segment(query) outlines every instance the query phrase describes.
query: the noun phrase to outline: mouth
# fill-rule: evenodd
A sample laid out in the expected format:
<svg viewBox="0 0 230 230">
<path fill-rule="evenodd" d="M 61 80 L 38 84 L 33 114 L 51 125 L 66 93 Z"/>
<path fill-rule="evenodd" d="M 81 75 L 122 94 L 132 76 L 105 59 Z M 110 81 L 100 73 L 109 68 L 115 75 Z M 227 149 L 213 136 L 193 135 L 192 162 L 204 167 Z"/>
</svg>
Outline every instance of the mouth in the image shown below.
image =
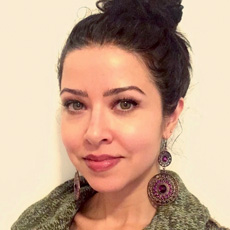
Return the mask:
<svg viewBox="0 0 230 230">
<path fill-rule="evenodd" d="M 90 154 L 83 158 L 83 159 L 88 167 L 89 168 L 93 171 L 96 172 L 101 172 L 106 171 L 112 168 L 120 162 L 120 160 L 124 157 L 120 156 L 102 155 L 96 155 Z"/>
</svg>

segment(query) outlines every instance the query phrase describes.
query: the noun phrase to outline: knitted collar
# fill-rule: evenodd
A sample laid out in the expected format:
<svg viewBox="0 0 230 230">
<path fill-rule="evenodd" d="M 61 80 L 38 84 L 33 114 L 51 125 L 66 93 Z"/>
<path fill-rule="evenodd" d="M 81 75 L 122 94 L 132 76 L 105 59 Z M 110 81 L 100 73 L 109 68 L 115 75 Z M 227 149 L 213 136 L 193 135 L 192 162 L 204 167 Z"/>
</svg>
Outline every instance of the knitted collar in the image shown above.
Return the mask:
<svg viewBox="0 0 230 230">
<path fill-rule="evenodd" d="M 39 230 L 67 230 L 69 227 L 76 213 L 83 204 L 96 193 L 87 183 L 82 177 L 81 179 L 81 184 L 80 197 L 77 203 L 74 199 L 73 188 L 73 180 L 68 181 L 56 188 L 46 197 L 30 207 L 21 215 L 16 223 L 12 226 L 12 230 L 34 229 Z M 206 224 L 210 218 L 208 210 L 202 205 L 196 197 L 189 192 L 177 174 L 173 172 L 167 171 L 178 180 L 179 194 L 177 199 L 171 204 L 166 206 L 162 206 L 158 208 L 156 213 L 149 225 L 144 230 L 183 230 L 187 229 L 192 230 L 205 229 Z"/>
</svg>

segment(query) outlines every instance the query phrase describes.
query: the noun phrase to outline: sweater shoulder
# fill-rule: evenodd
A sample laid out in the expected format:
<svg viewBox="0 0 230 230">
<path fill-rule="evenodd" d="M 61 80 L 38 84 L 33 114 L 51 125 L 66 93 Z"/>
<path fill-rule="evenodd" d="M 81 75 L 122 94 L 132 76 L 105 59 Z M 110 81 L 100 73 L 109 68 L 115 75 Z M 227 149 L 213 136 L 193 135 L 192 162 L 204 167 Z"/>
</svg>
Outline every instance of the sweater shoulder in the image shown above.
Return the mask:
<svg viewBox="0 0 230 230">
<path fill-rule="evenodd" d="M 52 223 L 53 227 L 57 224 L 63 225 L 63 224 L 69 221 L 64 221 L 66 212 L 67 212 L 72 216 L 75 211 L 75 203 L 73 193 L 73 179 L 65 182 L 57 187 L 53 190 L 45 197 L 39 201 L 35 203 L 28 208 L 21 214 L 16 222 L 15 222 L 10 230 L 43 229 L 43 226 L 47 225 L 47 222 Z M 61 211 L 65 210 L 65 212 Z M 67 216 L 66 218 L 68 218 L 68 214 Z"/>
<path fill-rule="evenodd" d="M 218 224 L 220 223 L 217 223 L 214 219 L 210 219 L 207 223 L 206 226 L 206 230 L 230 230 L 229 228 L 223 227 Z"/>
</svg>

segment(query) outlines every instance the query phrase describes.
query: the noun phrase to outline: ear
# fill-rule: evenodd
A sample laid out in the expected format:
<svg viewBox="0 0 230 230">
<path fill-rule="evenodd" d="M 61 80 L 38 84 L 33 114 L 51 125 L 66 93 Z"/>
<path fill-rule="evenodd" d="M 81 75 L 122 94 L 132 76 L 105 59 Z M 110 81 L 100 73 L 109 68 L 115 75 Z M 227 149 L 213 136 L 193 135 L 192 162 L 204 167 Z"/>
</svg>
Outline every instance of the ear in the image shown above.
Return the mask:
<svg viewBox="0 0 230 230">
<path fill-rule="evenodd" d="M 184 99 L 182 98 L 180 98 L 178 102 L 177 106 L 173 113 L 165 118 L 164 124 L 163 137 L 164 139 L 168 139 L 171 135 L 173 131 L 176 126 L 180 115 L 183 109 L 184 105 Z"/>
</svg>

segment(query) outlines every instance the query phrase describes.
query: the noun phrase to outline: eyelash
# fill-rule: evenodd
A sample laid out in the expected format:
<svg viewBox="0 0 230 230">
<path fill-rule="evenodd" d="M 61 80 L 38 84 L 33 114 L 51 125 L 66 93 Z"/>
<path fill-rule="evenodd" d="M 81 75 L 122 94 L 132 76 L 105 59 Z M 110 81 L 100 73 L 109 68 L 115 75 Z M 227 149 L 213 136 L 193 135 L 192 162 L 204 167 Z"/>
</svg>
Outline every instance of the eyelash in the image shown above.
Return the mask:
<svg viewBox="0 0 230 230">
<path fill-rule="evenodd" d="M 75 103 L 79 103 L 80 104 L 85 108 L 84 104 L 77 100 L 68 100 L 67 98 L 67 100 L 63 102 L 63 104 L 64 108 L 70 112 L 76 113 L 78 111 L 83 110 L 81 109 L 78 110 L 70 109 L 70 106 L 74 104 Z"/>
<path fill-rule="evenodd" d="M 114 108 L 118 105 L 123 102 L 127 102 L 127 103 L 131 104 L 132 108 L 130 109 L 118 109 L 118 111 L 122 113 L 126 113 L 131 111 L 136 107 L 139 105 L 139 104 L 140 103 L 135 100 L 131 98 L 122 98 L 124 99 L 119 99 L 112 103 L 112 108 Z"/>
<path fill-rule="evenodd" d="M 64 104 L 62 104 L 67 111 L 74 113 L 76 113 L 86 109 L 86 106 L 81 102 L 77 100 L 68 100 L 67 98 L 67 100 L 62 103 Z M 137 100 L 130 98 L 121 98 L 123 99 L 114 100 L 116 101 L 112 102 L 111 107 L 113 109 L 121 103 L 124 102 L 128 102 L 126 103 L 131 104 L 131 108 L 125 109 L 118 109 L 116 110 L 120 113 L 126 113 L 131 111 L 140 104 L 139 103 Z M 78 103 L 82 105 L 83 107 L 83 109 L 76 110 L 74 109 L 70 109 L 70 106 L 74 104 L 74 103 Z"/>
</svg>

